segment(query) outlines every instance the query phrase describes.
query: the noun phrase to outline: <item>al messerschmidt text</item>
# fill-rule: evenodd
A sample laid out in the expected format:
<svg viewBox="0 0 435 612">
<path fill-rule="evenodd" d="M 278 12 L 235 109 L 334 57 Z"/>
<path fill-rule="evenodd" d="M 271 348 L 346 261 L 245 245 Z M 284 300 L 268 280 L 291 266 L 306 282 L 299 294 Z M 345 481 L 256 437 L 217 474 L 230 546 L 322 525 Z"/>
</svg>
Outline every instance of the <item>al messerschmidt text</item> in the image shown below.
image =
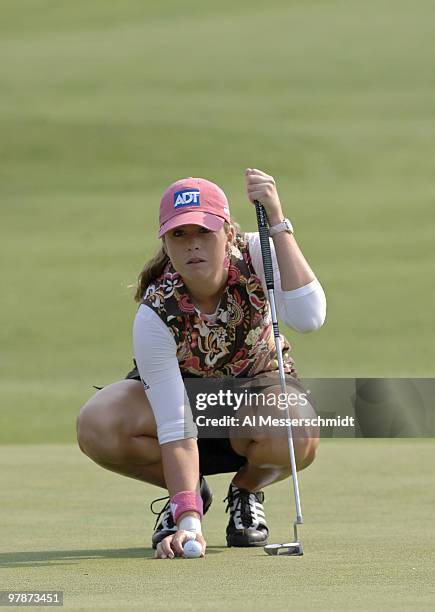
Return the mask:
<svg viewBox="0 0 435 612">
<path fill-rule="evenodd" d="M 279 418 L 270 416 L 256 415 L 245 416 L 240 424 L 240 418 L 232 416 L 224 416 L 217 418 L 205 417 L 205 415 L 198 415 L 195 420 L 198 427 L 232 427 L 243 426 L 255 427 L 259 426 L 272 427 L 305 427 L 309 426 L 314 427 L 355 427 L 355 418 L 350 416 L 329 418 L 320 417 L 308 418 Z"/>
</svg>

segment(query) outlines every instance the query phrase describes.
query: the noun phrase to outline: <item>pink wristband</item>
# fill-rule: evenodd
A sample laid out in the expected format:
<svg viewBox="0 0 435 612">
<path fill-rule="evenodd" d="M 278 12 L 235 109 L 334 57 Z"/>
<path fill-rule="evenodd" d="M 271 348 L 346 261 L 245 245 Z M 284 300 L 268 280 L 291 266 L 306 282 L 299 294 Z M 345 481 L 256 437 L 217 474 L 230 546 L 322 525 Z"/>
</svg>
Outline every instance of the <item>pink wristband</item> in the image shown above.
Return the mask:
<svg viewBox="0 0 435 612">
<path fill-rule="evenodd" d="M 175 523 L 177 523 L 180 516 L 184 513 L 190 511 L 194 511 L 200 514 L 201 520 L 203 516 L 203 502 L 201 496 L 194 491 L 180 491 L 171 498 L 171 510 Z"/>
</svg>

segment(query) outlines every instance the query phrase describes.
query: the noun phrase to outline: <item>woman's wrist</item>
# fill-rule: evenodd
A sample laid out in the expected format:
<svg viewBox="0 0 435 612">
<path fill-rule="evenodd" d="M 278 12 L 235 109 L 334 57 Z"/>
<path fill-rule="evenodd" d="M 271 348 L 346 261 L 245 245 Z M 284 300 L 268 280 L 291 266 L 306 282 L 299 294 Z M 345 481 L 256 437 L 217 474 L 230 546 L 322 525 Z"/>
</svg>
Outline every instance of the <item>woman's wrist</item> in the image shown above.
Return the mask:
<svg viewBox="0 0 435 612">
<path fill-rule="evenodd" d="M 282 211 L 278 212 L 275 212 L 269 215 L 267 215 L 268 219 L 269 227 L 272 227 L 282 222 L 285 217 Z"/>
<path fill-rule="evenodd" d="M 188 513 L 184 513 L 179 519 L 177 523 L 177 530 L 183 530 L 201 534 L 202 533 L 201 520 L 199 513 L 190 512 Z"/>
</svg>

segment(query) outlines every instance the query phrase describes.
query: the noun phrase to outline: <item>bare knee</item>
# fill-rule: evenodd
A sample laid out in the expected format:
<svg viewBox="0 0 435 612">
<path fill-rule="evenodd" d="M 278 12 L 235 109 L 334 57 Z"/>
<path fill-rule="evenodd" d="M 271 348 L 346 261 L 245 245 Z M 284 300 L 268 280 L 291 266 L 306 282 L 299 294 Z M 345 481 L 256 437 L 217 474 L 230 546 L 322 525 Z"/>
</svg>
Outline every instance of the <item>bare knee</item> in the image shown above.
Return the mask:
<svg viewBox="0 0 435 612">
<path fill-rule="evenodd" d="M 251 465 L 258 468 L 278 468 L 284 473 L 291 475 L 291 466 L 288 439 L 281 437 L 276 438 L 261 438 L 251 441 L 246 450 L 246 457 Z M 298 471 L 306 468 L 314 461 L 319 441 L 317 438 L 300 438 L 294 441 L 294 446 L 296 465 Z"/>
<path fill-rule="evenodd" d="M 128 380 L 112 384 L 99 391 L 85 403 L 78 416 L 76 424 L 78 445 L 83 452 L 96 461 L 115 463 L 121 462 L 128 451 L 128 444 L 132 437 L 139 436 L 145 436 L 156 437 L 155 420 L 141 384 L 137 381 Z"/>
<path fill-rule="evenodd" d="M 250 464 L 258 468 L 278 468 L 284 473 L 291 474 L 291 467 L 289 447 L 288 431 L 286 425 L 261 425 L 260 415 L 265 412 L 271 423 L 281 423 L 283 415 L 292 418 L 298 418 L 309 419 L 315 416 L 314 410 L 310 404 L 303 406 L 289 406 L 287 415 L 280 409 L 279 401 L 280 387 L 268 387 L 266 393 L 275 395 L 277 399 L 272 406 L 258 408 L 249 406 L 243 408 L 244 414 L 254 417 L 253 421 L 254 425 L 246 429 L 250 439 L 231 440 L 234 449 L 240 454 L 246 456 Z M 292 427 L 293 443 L 297 471 L 301 470 L 307 467 L 314 461 L 319 443 L 319 430 L 316 426 Z"/>
<path fill-rule="evenodd" d="M 297 463 L 297 469 L 300 470 L 304 469 L 313 463 L 316 456 L 317 451 L 319 444 L 319 438 L 305 438 L 304 443 L 302 450 L 301 457 Z"/>
<path fill-rule="evenodd" d="M 76 422 L 77 438 L 78 444 L 83 453 L 93 459 L 102 461 L 118 459 L 116 450 L 118 446 L 117 441 L 119 434 L 118 425 L 113 404 L 107 403 L 98 398 L 98 393 L 93 397 L 87 401 L 80 411 Z"/>
</svg>

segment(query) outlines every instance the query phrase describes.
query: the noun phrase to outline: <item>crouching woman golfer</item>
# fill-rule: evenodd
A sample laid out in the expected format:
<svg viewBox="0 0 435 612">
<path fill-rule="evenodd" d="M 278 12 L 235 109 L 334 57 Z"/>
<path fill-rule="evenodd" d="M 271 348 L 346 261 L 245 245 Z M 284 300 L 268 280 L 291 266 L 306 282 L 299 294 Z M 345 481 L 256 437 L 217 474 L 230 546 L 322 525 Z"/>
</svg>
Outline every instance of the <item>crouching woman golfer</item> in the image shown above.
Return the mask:
<svg viewBox="0 0 435 612">
<path fill-rule="evenodd" d="M 270 393 L 280 394 L 278 364 L 265 283 L 258 232 L 242 233 L 231 218 L 226 196 L 218 186 L 202 178 L 186 178 L 173 183 L 163 194 L 160 207 L 160 249 L 140 274 L 136 297 L 139 304 L 133 327 L 135 367 L 125 379 L 99 390 L 83 407 L 76 422 L 80 449 L 101 467 L 167 489 L 169 497 L 156 522 L 152 543 L 159 559 L 183 556 L 183 544 L 189 539 L 198 539 L 205 554 L 206 543 L 202 534 L 202 518 L 212 502 L 212 494 L 204 475 L 235 472 L 229 485 L 226 510 L 230 512 L 226 535 L 228 546 L 262 546 L 267 543 L 268 529 L 263 504 L 263 488 L 291 475 L 287 435 L 271 438 L 255 427 L 248 433 L 220 438 L 201 438 L 190 412 L 185 383 L 190 379 L 249 379 L 271 375 Z M 319 329 L 325 320 L 326 304 L 323 290 L 296 243 L 291 224 L 284 216 L 273 177 L 255 169 L 247 169 L 245 175 L 248 198 L 252 205 L 256 199 L 264 206 L 269 222 L 278 314 L 281 320 L 296 331 L 307 332 Z M 303 469 L 313 461 L 318 443 L 318 432 L 308 427 L 304 434 L 294 438 L 297 469 Z M 298 381 L 288 341 L 282 336 L 283 363 L 288 380 Z M 315 415 L 309 405 L 303 417 Z"/>
</svg>

